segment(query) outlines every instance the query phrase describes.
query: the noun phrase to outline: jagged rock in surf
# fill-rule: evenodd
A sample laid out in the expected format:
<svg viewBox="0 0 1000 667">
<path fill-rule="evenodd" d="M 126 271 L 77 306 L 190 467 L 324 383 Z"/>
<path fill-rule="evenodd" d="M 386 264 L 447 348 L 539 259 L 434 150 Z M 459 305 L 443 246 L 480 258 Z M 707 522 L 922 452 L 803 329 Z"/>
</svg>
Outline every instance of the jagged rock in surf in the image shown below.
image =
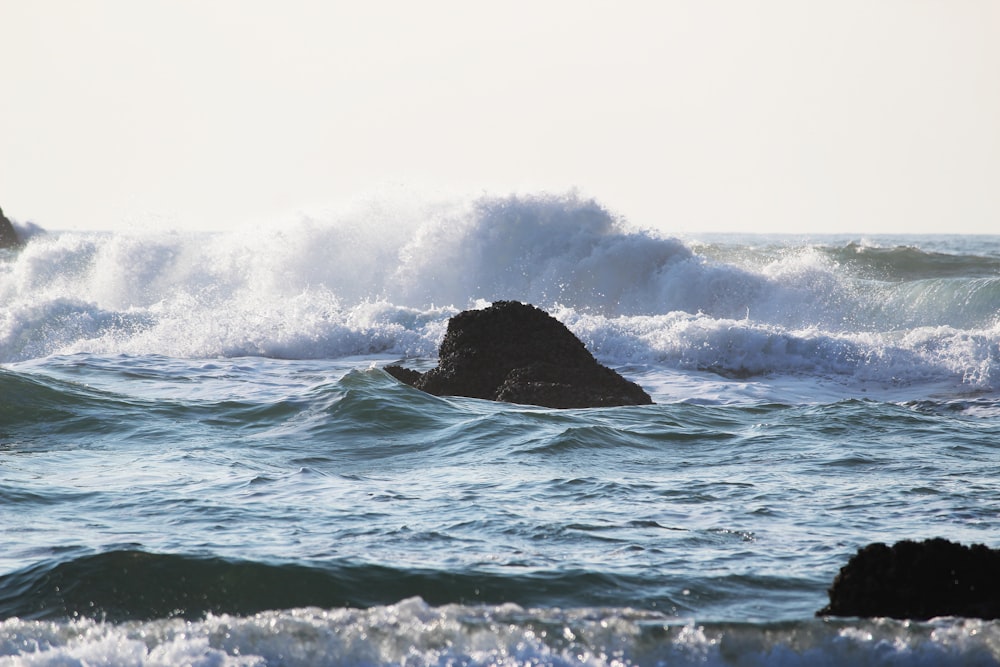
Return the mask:
<svg viewBox="0 0 1000 667">
<path fill-rule="evenodd" d="M 21 242 L 11 222 L 3 213 L 2 209 L 0 209 L 0 249 L 9 248 L 15 248 L 20 246 Z"/>
<path fill-rule="evenodd" d="M 557 408 L 601 407 L 651 404 L 652 400 L 642 388 L 596 361 L 580 340 L 561 323 L 543 310 L 515 301 L 497 301 L 486 309 L 465 311 L 451 318 L 439 351 L 439 365 L 424 374 L 397 365 L 384 368 L 400 381 L 432 394 L 460 396 Z"/>
<path fill-rule="evenodd" d="M 822 616 L 889 617 L 899 619 L 925 620 L 939 616 L 953 616 L 987 619 L 1000 619 L 1000 551 L 977 543 L 969 547 L 940 538 L 919 542 L 901 541 L 890 547 L 882 543 L 869 544 L 858 551 L 840 571 L 829 590 L 830 603 L 816 614 Z"/>
</svg>

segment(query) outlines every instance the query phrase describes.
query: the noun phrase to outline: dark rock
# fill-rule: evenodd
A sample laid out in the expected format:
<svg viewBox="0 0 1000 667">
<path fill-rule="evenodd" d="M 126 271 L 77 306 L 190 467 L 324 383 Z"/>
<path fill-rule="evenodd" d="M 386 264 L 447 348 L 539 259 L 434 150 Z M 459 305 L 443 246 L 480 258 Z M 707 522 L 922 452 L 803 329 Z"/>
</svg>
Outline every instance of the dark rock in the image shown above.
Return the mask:
<svg viewBox="0 0 1000 667">
<path fill-rule="evenodd" d="M 422 376 L 420 372 L 397 365 L 392 365 L 384 368 L 384 370 L 397 379 L 406 384 L 415 386 Z"/>
<path fill-rule="evenodd" d="M 938 616 L 952 616 L 991 619 L 1000 618 L 1000 551 L 978 544 L 969 547 L 940 538 L 920 542 L 902 541 L 890 547 L 881 543 L 870 544 L 859 550 L 840 571 L 829 591 L 830 603 L 816 614 L 822 616 L 889 617 L 899 619 L 925 620 Z"/>
<path fill-rule="evenodd" d="M 0 249 L 9 248 L 15 248 L 20 246 L 21 242 L 11 222 L 3 213 L 2 209 L 0 209 Z"/>
<path fill-rule="evenodd" d="M 560 322 L 537 307 L 512 301 L 498 301 L 486 309 L 465 311 L 451 318 L 439 351 L 439 366 L 423 374 L 398 366 L 389 366 L 384 369 L 401 381 L 431 394 L 461 396 L 557 408 L 601 407 L 652 404 L 649 395 L 637 385 L 597 362 L 581 341 Z"/>
</svg>

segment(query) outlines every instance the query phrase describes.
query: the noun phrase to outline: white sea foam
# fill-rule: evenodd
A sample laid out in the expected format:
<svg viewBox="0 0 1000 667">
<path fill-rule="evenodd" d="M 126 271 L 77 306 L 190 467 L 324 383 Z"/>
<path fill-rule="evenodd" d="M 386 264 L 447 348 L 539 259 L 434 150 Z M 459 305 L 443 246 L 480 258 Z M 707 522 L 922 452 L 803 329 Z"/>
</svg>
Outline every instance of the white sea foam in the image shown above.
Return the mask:
<svg viewBox="0 0 1000 667">
<path fill-rule="evenodd" d="M 429 606 L 417 598 L 370 609 L 300 609 L 261 613 L 251 617 L 211 616 L 198 622 L 174 619 L 116 624 L 94 621 L 36 622 L 11 619 L 0 623 L 0 665 L 203 665 L 207 666 L 320 665 L 650 665 L 654 664 L 685 665 L 993 665 L 1000 661 L 1000 628 L 996 623 L 971 620 L 944 620 L 921 624 L 881 620 L 846 622 L 805 621 L 765 624 L 701 624 L 673 621 L 655 614 L 625 609 L 525 610 L 511 604 L 499 607 Z"/>
<path fill-rule="evenodd" d="M 961 255 L 928 254 L 909 248 L 879 256 L 879 271 L 905 261 L 908 280 L 876 279 L 845 262 L 875 246 L 826 247 L 816 244 L 709 246 L 632 228 L 596 203 L 576 197 L 540 195 L 421 205 L 381 203 L 288 222 L 285 226 L 223 234 L 129 234 L 71 233 L 35 234 L 23 250 L 0 256 L 0 361 L 17 361 L 59 353 L 156 354 L 191 358 L 252 355 L 291 358 L 332 358 L 355 355 L 434 356 L 450 314 L 497 299 L 517 299 L 545 307 L 570 326 L 603 362 L 718 372 L 727 376 L 794 374 L 891 384 L 949 382 L 975 391 L 1000 388 L 1000 278 L 981 257 L 962 278 Z M 933 276 L 912 279 L 922 266 Z"/>
</svg>

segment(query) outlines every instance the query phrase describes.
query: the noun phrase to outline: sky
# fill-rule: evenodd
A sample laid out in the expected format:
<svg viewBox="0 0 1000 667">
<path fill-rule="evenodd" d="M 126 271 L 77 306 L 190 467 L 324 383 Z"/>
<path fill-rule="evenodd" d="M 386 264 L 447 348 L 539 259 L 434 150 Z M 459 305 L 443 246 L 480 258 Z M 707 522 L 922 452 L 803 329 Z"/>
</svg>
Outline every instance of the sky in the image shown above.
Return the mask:
<svg viewBox="0 0 1000 667">
<path fill-rule="evenodd" d="M 131 229 L 224 230 L 273 223 L 312 209 L 403 194 L 431 199 L 577 190 L 637 226 L 672 233 L 703 231 L 839 233 L 1000 233 L 1000 3 L 995 0 L 507 0 L 500 2 L 426 0 L 353 2 L 293 0 L 0 0 L 0 206 L 9 217 L 51 229 Z"/>
</svg>

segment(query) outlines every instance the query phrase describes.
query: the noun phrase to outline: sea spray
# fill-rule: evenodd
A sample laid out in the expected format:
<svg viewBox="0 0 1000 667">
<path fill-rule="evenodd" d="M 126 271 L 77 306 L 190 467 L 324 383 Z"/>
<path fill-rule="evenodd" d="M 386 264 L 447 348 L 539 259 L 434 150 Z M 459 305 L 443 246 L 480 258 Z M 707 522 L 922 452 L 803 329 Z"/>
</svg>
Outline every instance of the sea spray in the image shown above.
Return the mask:
<svg viewBox="0 0 1000 667">
<path fill-rule="evenodd" d="M 906 385 L 948 383 L 977 391 L 1000 383 L 1000 260 L 991 255 L 959 255 L 899 246 L 796 244 L 793 239 L 756 246 L 684 241 L 656 232 L 636 229 L 595 202 L 570 194 L 483 198 L 439 204 L 358 207 L 319 217 L 302 217 L 283 226 L 226 233 L 55 233 L 34 235 L 24 249 L 0 258 L 0 360 L 9 362 L 63 353 L 150 354 L 197 358 L 252 356 L 301 359 L 378 355 L 400 358 L 434 357 L 448 317 L 462 310 L 502 298 L 530 302 L 558 315 L 603 361 L 715 372 L 731 377 L 813 374 L 852 384 Z"/>
</svg>

